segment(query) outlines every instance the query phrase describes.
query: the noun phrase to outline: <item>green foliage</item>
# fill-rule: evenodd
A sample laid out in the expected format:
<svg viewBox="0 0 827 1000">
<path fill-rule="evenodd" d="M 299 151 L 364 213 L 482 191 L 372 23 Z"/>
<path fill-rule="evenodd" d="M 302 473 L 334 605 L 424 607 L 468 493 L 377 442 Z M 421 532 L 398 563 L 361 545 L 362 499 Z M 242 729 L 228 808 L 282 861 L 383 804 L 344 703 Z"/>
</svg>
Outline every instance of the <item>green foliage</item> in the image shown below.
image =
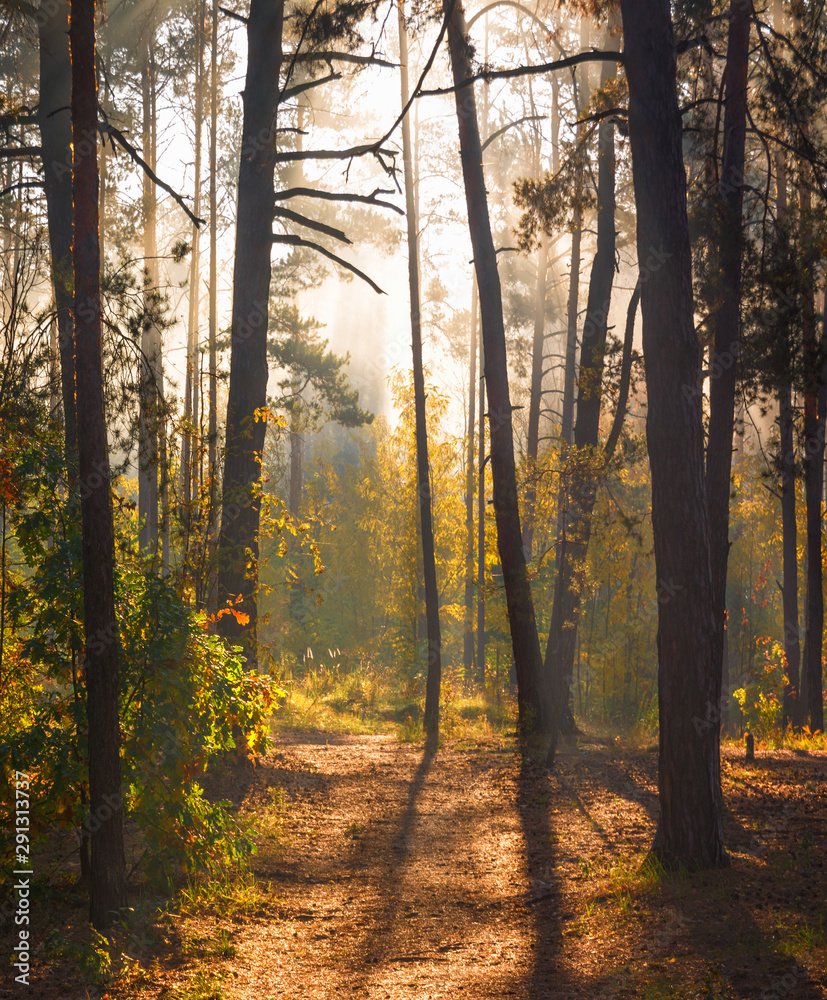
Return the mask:
<svg viewBox="0 0 827 1000">
<path fill-rule="evenodd" d="M 88 636 L 89 645 L 118 642 L 122 745 L 123 804 L 127 820 L 136 822 L 147 848 L 150 870 L 167 882 L 183 872 L 214 871 L 223 864 L 239 862 L 252 848 L 252 841 L 225 803 L 208 801 L 199 780 L 207 766 L 232 750 L 252 758 L 267 746 L 269 719 L 278 692 L 268 678 L 245 672 L 239 652 L 208 632 L 209 620 L 182 602 L 169 579 L 159 577 L 130 552 L 134 528 L 130 507 L 122 506 L 115 523 L 122 556 L 116 578 L 117 635 Z M 8 607 L 17 643 L 13 650 L 19 684 L 31 688 L 27 711 L 0 731 L 0 754 L 32 775 L 32 830 L 36 834 L 53 825 L 87 829 L 96 820 L 88 812 L 83 619 L 78 495 L 66 484 L 59 450 L 48 438 L 23 446 L 17 456 L 17 472 L 25 486 L 17 495 L 13 518 L 15 537 L 26 571 L 9 596 Z M 27 475 L 31 466 L 39 468 L 39 475 Z"/>
</svg>

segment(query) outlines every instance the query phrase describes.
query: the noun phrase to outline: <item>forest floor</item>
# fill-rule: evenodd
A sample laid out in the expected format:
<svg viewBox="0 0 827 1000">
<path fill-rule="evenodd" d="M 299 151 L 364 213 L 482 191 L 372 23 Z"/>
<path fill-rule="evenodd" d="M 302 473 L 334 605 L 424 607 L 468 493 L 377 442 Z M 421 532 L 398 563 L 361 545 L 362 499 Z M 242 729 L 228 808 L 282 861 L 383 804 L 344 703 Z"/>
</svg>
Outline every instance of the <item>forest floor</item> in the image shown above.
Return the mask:
<svg viewBox="0 0 827 1000">
<path fill-rule="evenodd" d="M 254 769 L 234 767 L 214 777 L 209 792 L 232 799 L 258 819 L 260 848 L 251 865 L 255 876 L 235 886 L 183 897 L 123 937 L 128 969 L 106 988 L 83 985 L 76 962 L 35 953 L 31 987 L 0 984 L 0 996 L 71 1000 L 105 996 L 113 1000 L 239 1000 L 365 998 L 380 1000 L 463 998 L 763 998 L 827 998 L 827 753 L 759 750 L 755 764 L 746 765 L 741 748 L 725 748 L 723 764 L 729 868 L 713 872 L 668 875 L 644 860 L 656 826 L 656 752 L 588 742 L 562 749 L 553 773 L 545 769 L 541 752 L 521 754 L 511 736 L 446 744 L 434 755 L 388 735 L 349 735 L 299 731 L 279 734 L 275 747 Z M 43 921 L 67 920 L 68 896 L 43 911 Z"/>
</svg>

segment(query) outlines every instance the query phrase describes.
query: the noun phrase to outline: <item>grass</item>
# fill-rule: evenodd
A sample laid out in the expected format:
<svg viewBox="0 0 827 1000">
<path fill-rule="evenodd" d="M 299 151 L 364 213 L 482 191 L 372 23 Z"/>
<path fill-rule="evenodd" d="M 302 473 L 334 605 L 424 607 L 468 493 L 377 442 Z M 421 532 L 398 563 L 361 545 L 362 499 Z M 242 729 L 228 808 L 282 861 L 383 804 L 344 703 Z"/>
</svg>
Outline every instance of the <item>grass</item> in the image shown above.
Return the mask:
<svg viewBox="0 0 827 1000">
<path fill-rule="evenodd" d="M 171 1000 L 224 1000 L 225 994 L 221 986 L 225 973 L 199 968 L 185 986 L 175 990 L 169 995 Z"/>
<path fill-rule="evenodd" d="M 423 740 L 422 721 L 424 709 L 424 674 L 418 673 L 402 682 L 390 672 L 367 668 L 356 674 L 345 671 L 340 663 L 314 662 L 299 674 L 283 666 L 279 682 L 287 693 L 287 698 L 274 717 L 274 730 L 316 729 L 334 733 L 360 735 L 393 734 L 401 743 L 415 743 Z M 466 691 L 459 673 L 448 666 L 444 671 L 441 693 L 440 742 L 477 741 L 514 728 L 516 715 L 513 697 L 487 693 Z"/>
</svg>

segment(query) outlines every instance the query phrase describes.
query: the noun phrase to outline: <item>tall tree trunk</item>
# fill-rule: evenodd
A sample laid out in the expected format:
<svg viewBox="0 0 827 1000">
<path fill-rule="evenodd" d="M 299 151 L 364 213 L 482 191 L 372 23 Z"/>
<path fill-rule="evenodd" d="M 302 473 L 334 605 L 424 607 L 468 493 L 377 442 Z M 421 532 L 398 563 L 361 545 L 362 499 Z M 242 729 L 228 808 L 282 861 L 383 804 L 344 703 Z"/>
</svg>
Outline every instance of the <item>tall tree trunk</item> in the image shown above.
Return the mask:
<svg viewBox="0 0 827 1000">
<path fill-rule="evenodd" d="M 693 319 L 691 256 L 686 207 L 686 178 L 682 152 L 682 131 L 676 91 L 676 50 L 668 0 L 621 0 L 625 42 L 625 66 L 629 88 L 629 123 L 637 217 L 638 266 L 647 269 L 641 297 L 648 405 L 647 434 L 652 483 L 652 515 L 659 602 L 658 657 L 660 817 L 653 850 L 663 861 L 699 867 L 725 865 L 717 708 L 720 696 L 720 675 L 714 653 L 716 623 L 713 604 L 705 482 L 701 397 L 692 391 L 699 383 L 701 354 Z"/>
<path fill-rule="evenodd" d="M 728 692 L 723 686 L 727 566 L 730 543 L 728 535 L 737 366 L 740 342 L 741 277 L 743 249 L 743 205 L 749 40 L 753 6 L 744 0 L 733 0 L 730 7 L 727 58 L 725 73 L 722 164 L 716 199 L 719 225 L 718 265 L 722 290 L 722 301 L 715 315 L 713 356 L 710 366 L 709 399 L 710 412 L 706 461 L 706 483 L 709 513 L 710 547 L 716 630 L 715 657 L 722 680 L 721 717 L 728 718 Z"/>
<path fill-rule="evenodd" d="M 578 386 L 577 414 L 574 432 L 574 449 L 568 452 L 561 473 L 562 530 L 558 550 L 557 572 L 549 634 L 545 657 L 545 669 L 553 684 L 558 727 L 562 733 L 571 734 L 576 730 L 571 691 L 580 600 L 602 459 L 598 452 L 600 409 L 609 312 L 615 265 L 615 160 L 613 124 L 605 119 L 598 128 L 597 247 L 592 268 L 582 342 Z M 601 87 L 605 87 L 616 75 L 616 66 L 604 62 L 601 75 Z"/>
<path fill-rule="evenodd" d="M 303 483 L 303 436 L 301 430 L 301 398 L 297 395 L 293 398 L 290 416 L 290 475 L 289 498 L 289 512 L 297 518 L 298 515 Z"/>
<path fill-rule="evenodd" d="M 216 502 L 217 446 L 218 429 L 217 424 L 217 138 L 218 116 L 218 0 L 213 0 L 212 15 L 210 88 L 210 144 L 209 163 L 210 183 L 209 189 L 210 207 L 209 322 L 209 396 L 208 449 L 209 508 L 211 523 L 215 517 Z"/>
<path fill-rule="evenodd" d="M 439 596 L 437 584 L 426 417 L 426 399 L 422 353 L 418 243 L 418 223 L 414 198 L 414 186 L 410 122 L 407 114 L 402 122 L 403 154 L 406 203 L 407 235 L 413 365 L 418 504 L 420 517 L 428 643 L 428 662 L 424 727 L 429 741 L 434 742 L 438 736 L 441 675 L 441 640 L 439 616 Z M 403 109 L 409 98 L 407 31 L 405 21 L 404 0 L 398 0 L 398 20 L 401 70 L 401 100 Z"/>
<path fill-rule="evenodd" d="M 61 384 L 64 424 L 65 458 L 70 469 L 74 468 L 77 457 L 77 438 L 75 388 L 75 358 L 73 324 L 72 250 L 73 228 L 71 122 L 70 103 L 72 76 L 69 48 L 69 1 L 65 0 L 49 3 L 44 1 L 38 16 L 40 63 L 40 94 L 38 111 L 50 247 L 53 291 L 57 313 Z"/>
<path fill-rule="evenodd" d="M 512 415 L 509 390 L 500 280 L 491 231 L 483 172 L 481 146 L 473 87 L 465 86 L 455 91 L 464 184 L 480 301 L 489 412 L 495 517 L 518 686 L 519 721 L 523 731 L 535 727 L 542 731 L 552 731 L 553 718 L 548 687 L 544 681 L 534 609 L 522 545 L 514 453 Z M 448 38 L 454 86 L 471 76 L 471 61 L 461 0 L 446 0 L 444 8 L 448 17 Z"/>
<path fill-rule="evenodd" d="M 156 557 L 159 543 L 159 486 L 158 449 L 160 365 L 160 331 L 156 322 L 158 307 L 157 220 L 157 198 L 154 184 L 145 171 L 143 178 L 144 278 L 144 320 L 141 335 L 141 365 L 139 451 L 139 494 L 140 548 L 146 554 Z M 141 43 L 141 70 L 143 125 L 143 156 L 150 168 L 155 169 L 155 140 L 154 91 L 155 87 L 153 50 L 154 28 L 149 18 L 143 28 Z"/>
<path fill-rule="evenodd" d="M 824 439 L 825 413 L 827 406 L 823 352 L 825 339 L 819 346 L 816 330 L 815 300 L 815 260 L 811 254 L 802 263 L 805 276 L 803 327 L 804 414 L 803 423 L 804 453 L 803 462 L 806 514 L 807 587 L 807 608 L 802 685 L 802 714 L 806 713 L 811 731 L 823 730 L 822 657 L 824 612 L 822 558 L 822 498 L 825 443 Z M 799 191 L 802 219 L 805 230 L 811 223 L 811 195 L 805 178 Z"/>
<path fill-rule="evenodd" d="M 466 681 L 471 679 L 474 661 L 474 616 L 473 612 L 474 594 L 474 517 L 476 386 L 477 377 L 476 368 L 478 312 L 478 294 L 475 279 L 472 284 L 471 319 L 471 334 L 469 354 L 469 389 L 468 430 L 466 460 L 466 565 L 464 603 L 465 607 L 464 620 L 464 641 L 463 660 Z"/>
<path fill-rule="evenodd" d="M 257 598 L 261 473 L 260 465 L 265 436 L 264 412 L 268 377 L 267 350 L 276 141 L 276 120 L 282 52 L 283 0 L 251 0 L 247 26 L 248 62 L 243 101 L 242 147 L 239 174 L 231 333 L 231 360 L 227 412 L 222 514 L 218 551 L 218 605 L 241 598 L 235 609 L 250 617 L 246 627 L 229 613 L 218 620 L 222 634 L 229 637 L 243 636 L 249 665 L 256 663 Z"/>
<path fill-rule="evenodd" d="M 786 731 L 788 725 L 798 728 L 802 723 L 800 674 L 801 658 L 798 601 L 797 521 L 796 506 L 796 458 L 794 441 L 795 425 L 792 395 L 793 370 L 792 347 L 784 330 L 779 329 L 777 333 L 780 343 L 785 345 L 780 387 L 778 393 L 780 444 L 779 459 L 781 479 L 782 555 L 784 645 L 787 679 L 784 690 L 782 709 L 782 730 Z M 779 225 L 786 226 L 788 219 L 788 203 L 786 157 L 783 149 L 776 152 L 776 215 Z M 775 8 L 776 28 L 780 30 L 779 17 L 780 13 L 777 2 Z"/>
<path fill-rule="evenodd" d="M 72 189 L 74 209 L 74 296 L 79 475 L 83 488 L 81 494 L 82 544 L 90 803 L 91 817 L 90 919 L 97 930 L 108 928 L 127 902 L 121 792 L 117 623 L 114 604 L 114 543 L 107 440 L 103 403 L 101 346 L 100 261 L 98 238 L 97 93 L 95 69 L 95 0 L 72 0 L 70 25 L 72 137 Z"/>
<path fill-rule="evenodd" d="M 794 446 L 794 417 L 791 394 L 791 386 L 788 382 L 778 393 L 779 410 L 781 485 L 783 584 L 782 592 L 784 625 L 784 644 L 787 680 L 784 690 L 782 713 L 782 728 L 785 732 L 789 723 L 796 728 L 801 724 L 800 706 L 801 702 L 799 677 L 801 656 L 799 628 L 796 499 L 795 451 Z"/>
<path fill-rule="evenodd" d="M 486 513 L 486 480 L 485 473 L 486 457 L 485 410 L 486 404 L 484 343 L 480 337 L 479 350 L 479 365 L 480 377 L 478 381 L 479 388 L 478 417 L 478 462 L 477 515 L 478 519 L 477 536 L 477 680 L 484 691 L 486 682 L 485 637 L 485 571 L 486 549 L 485 533 Z"/>
<path fill-rule="evenodd" d="M 526 488 L 522 532 L 522 539 L 526 562 L 530 562 L 532 556 L 537 484 L 537 468 L 539 449 L 539 430 L 542 393 L 545 335 L 546 279 L 548 259 L 548 239 L 544 238 L 537 253 L 537 270 L 535 294 L 531 378 L 526 456 Z"/>
<path fill-rule="evenodd" d="M 194 441 L 199 423 L 199 395 L 197 387 L 200 301 L 200 227 L 193 222 L 191 233 L 192 242 L 189 281 L 189 296 L 186 369 L 184 403 L 184 429 L 181 454 L 182 495 L 185 521 L 189 523 L 195 464 L 194 454 L 198 444 Z M 197 49 L 195 73 L 195 148 L 193 213 L 199 218 L 201 213 L 201 155 L 204 100 L 205 0 L 200 0 L 197 8 L 196 43 Z"/>
</svg>

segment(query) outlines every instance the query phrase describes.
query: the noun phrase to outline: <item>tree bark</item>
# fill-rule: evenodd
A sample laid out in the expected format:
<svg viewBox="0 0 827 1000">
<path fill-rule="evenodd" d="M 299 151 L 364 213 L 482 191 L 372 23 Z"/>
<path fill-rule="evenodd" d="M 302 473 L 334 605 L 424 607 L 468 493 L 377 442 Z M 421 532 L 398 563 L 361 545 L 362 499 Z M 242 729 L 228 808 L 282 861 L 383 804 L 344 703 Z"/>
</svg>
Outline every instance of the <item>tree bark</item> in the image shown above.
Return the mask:
<svg viewBox="0 0 827 1000">
<path fill-rule="evenodd" d="M 625 65 L 629 88 L 629 123 L 637 217 L 637 248 L 642 277 L 641 307 L 648 401 L 647 434 L 652 484 L 652 516 L 659 603 L 658 656 L 660 817 L 653 850 L 666 864 L 683 863 L 691 867 L 725 865 L 717 708 L 720 696 L 720 675 L 714 653 L 715 631 L 705 484 L 701 400 L 698 393 L 701 353 L 693 319 L 694 310 L 681 125 L 676 88 L 676 51 L 668 0 L 621 0 L 625 42 Z"/>
<path fill-rule="evenodd" d="M 522 730 L 551 731 L 553 718 L 548 687 L 544 680 L 534 609 L 522 545 L 513 440 L 512 409 L 510 401 L 500 281 L 490 225 L 474 90 L 469 86 L 455 91 L 464 184 L 480 301 L 489 412 L 495 517 L 518 686 L 519 723 Z M 454 86 L 471 75 L 471 60 L 461 0 L 445 0 L 444 9 L 448 18 L 448 39 Z"/>
<path fill-rule="evenodd" d="M 807 585 L 807 607 L 802 684 L 802 714 L 806 713 L 810 731 L 823 730 L 822 659 L 824 612 L 822 558 L 822 498 L 825 443 L 824 432 L 827 407 L 827 388 L 824 367 L 824 337 L 819 345 L 816 332 L 814 259 L 810 256 L 803 264 L 806 280 L 803 315 L 804 412 L 803 425 L 804 450 L 803 463 L 806 515 Z M 811 207 L 809 190 L 805 182 L 799 192 L 803 219 L 806 226 Z"/>
<path fill-rule="evenodd" d="M 217 486 L 217 440 L 218 436 L 217 417 L 217 138 L 218 116 L 218 0 L 213 0 L 212 11 L 210 90 L 210 143 L 209 162 L 210 182 L 209 187 L 210 209 L 209 320 L 209 398 L 208 453 L 209 507 L 211 523 L 215 517 Z"/>
<path fill-rule="evenodd" d="M 242 147 L 239 174 L 231 333 L 230 385 L 228 394 L 221 530 L 218 549 L 218 610 L 240 598 L 234 609 L 250 617 L 247 626 L 228 613 L 219 620 L 220 631 L 227 637 L 242 637 L 250 666 L 255 663 L 261 472 L 260 465 L 265 436 L 264 412 L 268 377 L 267 351 L 276 141 L 276 120 L 282 52 L 283 0 L 251 0 L 247 29 L 248 62 L 243 102 Z"/>
<path fill-rule="evenodd" d="M 713 353 L 710 365 L 709 396 L 710 411 L 706 460 L 706 484 L 709 514 L 710 548 L 715 619 L 715 657 L 723 682 L 727 566 L 730 543 L 728 535 L 736 386 L 740 338 L 741 280 L 743 249 L 743 204 L 749 44 L 752 9 L 750 0 L 733 0 L 730 7 L 723 124 L 724 133 L 721 172 L 717 192 L 719 234 L 718 265 L 722 290 L 722 301 L 715 315 Z M 722 685 L 721 716 L 728 716 L 728 693 Z"/>
<path fill-rule="evenodd" d="M 486 455 L 485 413 L 486 403 L 484 343 L 480 337 L 479 348 L 479 371 L 478 434 L 477 541 L 477 676 L 478 682 L 484 692 L 486 683 L 486 669 L 485 614 L 486 610 L 485 591 L 485 571 L 486 549 L 485 531 L 486 513 L 486 479 L 485 475 Z"/>
<path fill-rule="evenodd" d="M 478 293 L 475 279 L 472 284 L 471 319 L 471 334 L 469 354 L 469 390 L 468 431 L 466 461 L 466 565 L 464 603 L 465 604 L 463 661 L 466 680 L 471 680 L 474 662 L 474 616 L 473 612 L 474 596 L 474 518 L 476 383 L 477 379 L 476 368 L 478 315 Z"/>
<path fill-rule="evenodd" d="M 199 423 L 199 394 L 197 384 L 199 340 L 200 290 L 200 227 L 193 222 L 191 232 L 191 258 L 190 262 L 187 349 L 184 403 L 184 424 L 181 455 L 182 496 L 185 522 L 189 524 L 191 500 L 194 494 L 193 487 L 197 430 Z M 198 218 L 201 213 L 201 153 L 204 107 L 205 0 L 201 0 L 197 6 L 195 88 L 194 192 L 193 211 Z"/>
<path fill-rule="evenodd" d="M 574 448 L 568 451 L 561 475 L 562 528 L 558 550 L 557 574 L 544 668 L 553 685 L 558 727 L 563 734 L 576 732 L 571 691 L 580 601 L 602 458 L 597 451 L 605 353 L 608 330 L 608 319 L 615 266 L 616 243 L 615 230 L 615 171 L 614 124 L 604 119 L 598 127 L 597 247 L 591 273 L 578 380 L 577 416 L 574 431 Z M 616 76 L 616 66 L 604 62 L 601 75 L 601 88 Z"/>
<path fill-rule="evenodd" d="M 124 857 L 121 790 L 117 624 L 114 603 L 114 542 L 107 439 L 103 403 L 101 346 L 100 263 L 98 236 L 97 92 L 95 69 L 95 0 L 72 0 L 70 21 L 72 138 L 72 189 L 74 209 L 74 299 L 79 471 L 81 485 L 82 544 L 90 801 L 91 817 L 90 919 L 97 930 L 108 928 L 127 901 Z"/>
<path fill-rule="evenodd" d="M 77 460 L 77 436 L 75 386 L 75 360 L 73 322 L 72 251 L 73 228 L 71 122 L 70 101 L 72 78 L 69 45 L 69 0 L 57 0 L 54 4 L 44 3 L 38 15 L 40 71 L 40 94 L 38 110 L 51 260 L 52 282 L 57 314 L 61 386 L 64 423 L 64 448 L 67 465 L 72 471 Z"/>
<path fill-rule="evenodd" d="M 427 627 L 428 657 L 424 727 L 429 742 L 435 742 L 438 736 L 441 675 L 441 638 L 439 616 L 439 596 L 437 584 L 426 417 L 426 399 L 422 353 L 418 243 L 418 223 L 414 197 L 414 186 L 410 122 L 407 114 L 402 122 L 403 156 L 406 206 L 408 262 L 412 340 L 418 504 L 420 517 Z M 400 79 L 402 108 L 406 106 L 409 96 L 407 31 L 405 21 L 404 0 L 398 0 L 398 19 L 400 54 Z"/>
<path fill-rule="evenodd" d="M 537 270 L 535 294 L 531 378 L 526 453 L 526 488 L 522 532 L 522 539 L 526 562 L 530 562 L 532 555 L 537 486 L 537 468 L 539 449 L 539 428 L 542 393 L 545 335 L 546 281 L 548 259 L 548 241 L 544 237 L 537 254 Z"/>
<path fill-rule="evenodd" d="M 139 450 L 139 496 L 140 548 L 146 555 L 157 556 L 159 539 L 159 492 L 158 433 L 160 420 L 159 391 L 161 340 L 156 320 L 158 303 L 157 228 L 157 198 L 154 183 L 144 171 L 143 182 L 144 270 L 144 319 L 141 334 L 141 364 Z M 154 28 L 149 17 L 142 28 L 141 49 L 141 70 L 143 125 L 143 157 L 151 169 L 155 169 L 155 123 L 153 93 L 155 89 L 153 48 Z"/>
<path fill-rule="evenodd" d="M 784 644 L 787 680 L 784 690 L 782 713 L 782 730 L 786 731 L 788 724 L 798 729 L 802 721 L 800 710 L 801 701 L 799 676 L 801 659 L 798 604 L 797 524 L 796 515 L 796 487 L 794 437 L 794 417 L 792 403 L 791 385 L 787 383 L 778 393 L 779 408 L 781 487 L 783 586 L 782 591 L 784 626 Z"/>
</svg>

